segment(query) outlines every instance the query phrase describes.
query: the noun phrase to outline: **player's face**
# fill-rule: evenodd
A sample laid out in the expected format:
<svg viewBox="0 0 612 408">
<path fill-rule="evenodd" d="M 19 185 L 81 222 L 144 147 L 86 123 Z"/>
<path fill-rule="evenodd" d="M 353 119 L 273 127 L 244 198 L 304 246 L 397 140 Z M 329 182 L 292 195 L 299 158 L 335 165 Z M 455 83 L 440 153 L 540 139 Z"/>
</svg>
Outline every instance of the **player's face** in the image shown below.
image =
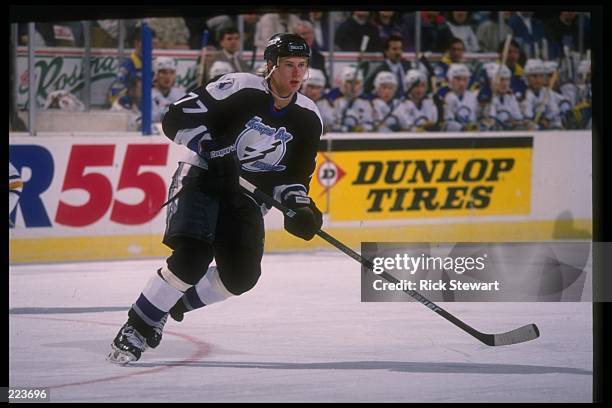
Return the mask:
<svg viewBox="0 0 612 408">
<path fill-rule="evenodd" d="M 466 77 L 465 77 L 458 76 L 451 79 L 451 89 L 456 93 L 461 94 L 466 90 L 468 82 L 468 78 Z"/>
<path fill-rule="evenodd" d="M 308 69 L 308 62 L 307 58 L 299 57 L 288 57 L 286 58 L 281 58 L 279 64 L 272 77 L 272 83 L 278 93 L 283 96 L 292 93 L 297 92 L 300 88 L 305 75 Z"/>
<path fill-rule="evenodd" d="M 411 99 L 419 101 L 424 98 L 426 91 L 426 86 L 424 82 L 419 82 L 418 84 L 414 86 L 410 93 Z"/>
<path fill-rule="evenodd" d="M 320 99 L 324 87 L 310 84 L 309 84 L 304 87 L 304 95 L 311 99 L 311 100 L 316 101 Z"/>
<path fill-rule="evenodd" d="M 347 80 L 343 83 L 342 90 L 343 95 L 347 95 L 352 93 L 353 96 L 359 95 L 361 92 L 362 86 L 362 82 L 359 80 Z"/>
<path fill-rule="evenodd" d="M 392 99 L 395 93 L 397 88 L 396 85 L 392 84 L 380 84 L 380 85 L 377 89 L 377 96 L 383 100 L 383 101 L 388 102 Z"/>
<path fill-rule="evenodd" d="M 162 69 L 157 72 L 156 79 L 156 84 L 158 88 L 165 89 L 170 89 L 174 85 L 176 78 L 176 71 L 167 69 Z"/>
<path fill-rule="evenodd" d="M 537 90 L 541 89 L 544 83 L 544 74 L 536 74 L 532 75 L 528 75 L 527 78 L 528 83 L 529 87 L 535 90 Z"/>
<path fill-rule="evenodd" d="M 507 93 L 509 89 L 510 79 L 508 78 L 499 78 L 499 81 L 497 85 L 497 90 L 498 92 L 503 94 Z"/>
</svg>

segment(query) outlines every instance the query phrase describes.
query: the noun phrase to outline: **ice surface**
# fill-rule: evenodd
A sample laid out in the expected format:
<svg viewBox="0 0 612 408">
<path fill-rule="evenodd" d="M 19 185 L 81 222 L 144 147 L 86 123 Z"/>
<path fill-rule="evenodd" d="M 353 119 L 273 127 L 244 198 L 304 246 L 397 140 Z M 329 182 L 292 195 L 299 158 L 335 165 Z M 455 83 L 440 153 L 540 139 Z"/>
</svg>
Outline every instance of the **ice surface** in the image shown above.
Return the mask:
<svg viewBox="0 0 612 408">
<path fill-rule="evenodd" d="M 279 402 L 368 401 L 388 402 L 592 402 L 592 309 L 589 303 L 439 303 L 442 307 L 479 330 L 490 333 L 507 331 L 528 323 L 537 323 L 542 337 L 528 343 L 499 347 L 487 347 L 417 302 L 360 303 L 360 265 L 342 253 L 326 252 L 264 255 L 261 278 L 257 286 L 246 294 L 187 314 L 181 324 L 169 319 L 160 347 L 145 352 L 141 360 L 127 367 L 115 366 L 105 360 L 112 340 L 127 317 L 127 309 L 137 298 L 147 281 L 164 260 L 150 260 L 10 266 L 9 273 L 9 386 L 50 387 L 51 401 L 92 402 L 116 401 L 191 402 Z"/>
</svg>

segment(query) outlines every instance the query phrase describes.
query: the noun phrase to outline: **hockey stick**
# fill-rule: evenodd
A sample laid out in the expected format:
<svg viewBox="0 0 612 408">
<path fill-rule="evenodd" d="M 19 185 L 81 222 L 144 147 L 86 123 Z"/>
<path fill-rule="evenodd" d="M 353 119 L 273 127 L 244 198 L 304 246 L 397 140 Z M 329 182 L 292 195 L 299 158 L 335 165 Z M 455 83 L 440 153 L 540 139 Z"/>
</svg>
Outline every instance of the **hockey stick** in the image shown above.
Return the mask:
<svg viewBox="0 0 612 408">
<path fill-rule="evenodd" d="M 416 291 L 405 289 L 403 291 L 436 313 L 488 346 L 498 346 L 516 344 L 532 340 L 539 337 L 539 330 L 535 324 L 529 324 L 507 332 L 495 334 L 489 334 L 480 332 L 430 301 Z M 246 180 L 240 177 L 240 186 L 247 192 L 255 198 L 266 204 L 279 210 L 285 215 L 289 217 L 295 216 L 295 212 L 278 202 L 268 195 Z M 372 270 L 374 266 L 371 262 L 336 239 L 321 229 L 315 233 L 323 239 L 355 260 L 368 269 Z M 401 283 L 398 279 L 386 272 L 382 272 L 379 276 L 393 283 Z"/>
</svg>

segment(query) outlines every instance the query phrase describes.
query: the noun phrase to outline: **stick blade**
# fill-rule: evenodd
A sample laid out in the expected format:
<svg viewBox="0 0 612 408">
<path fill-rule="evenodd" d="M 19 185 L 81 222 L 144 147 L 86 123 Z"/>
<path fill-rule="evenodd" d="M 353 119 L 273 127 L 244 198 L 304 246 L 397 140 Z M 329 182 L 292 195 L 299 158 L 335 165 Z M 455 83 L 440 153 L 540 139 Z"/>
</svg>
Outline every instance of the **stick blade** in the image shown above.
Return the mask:
<svg viewBox="0 0 612 408">
<path fill-rule="evenodd" d="M 491 346 L 501 346 L 514 344 L 526 342 L 538 338 L 540 334 L 538 327 L 534 324 L 529 324 L 516 329 L 505 333 L 501 333 L 492 335 L 492 342 Z"/>
</svg>

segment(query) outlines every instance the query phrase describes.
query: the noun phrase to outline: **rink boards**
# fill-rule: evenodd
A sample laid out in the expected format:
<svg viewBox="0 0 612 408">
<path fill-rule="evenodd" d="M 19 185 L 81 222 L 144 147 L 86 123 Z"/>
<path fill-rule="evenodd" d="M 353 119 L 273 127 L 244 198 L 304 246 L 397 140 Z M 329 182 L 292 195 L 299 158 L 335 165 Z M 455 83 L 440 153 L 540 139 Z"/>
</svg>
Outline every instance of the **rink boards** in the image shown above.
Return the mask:
<svg viewBox="0 0 612 408">
<path fill-rule="evenodd" d="M 360 134 L 328 134 L 321 142 L 310 193 L 325 214 L 325 230 L 356 249 L 362 241 L 427 242 L 498 241 L 530 241 L 590 238 L 592 233 L 592 157 L 590 131 L 541 132 Z M 167 256 L 170 251 L 160 243 L 165 226 L 165 210 L 160 207 L 167 199 L 167 190 L 177 162 L 185 153 L 184 147 L 176 145 L 163 136 L 144 137 L 136 133 L 95 134 L 41 133 L 34 138 L 24 134 L 10 134 L 9 160 L 20 170 L 25 183 L 19 205 L 12 215 L 16 227 L 10 229 L 10 263 L 119 259 Z M 308 242 L 290 236 L 283 229 L 282 215 L 273 209 L 266 217 L 266 251 L 279 251 L 326 248 L 328 244 L 316 238 Z"/>
</svg>

